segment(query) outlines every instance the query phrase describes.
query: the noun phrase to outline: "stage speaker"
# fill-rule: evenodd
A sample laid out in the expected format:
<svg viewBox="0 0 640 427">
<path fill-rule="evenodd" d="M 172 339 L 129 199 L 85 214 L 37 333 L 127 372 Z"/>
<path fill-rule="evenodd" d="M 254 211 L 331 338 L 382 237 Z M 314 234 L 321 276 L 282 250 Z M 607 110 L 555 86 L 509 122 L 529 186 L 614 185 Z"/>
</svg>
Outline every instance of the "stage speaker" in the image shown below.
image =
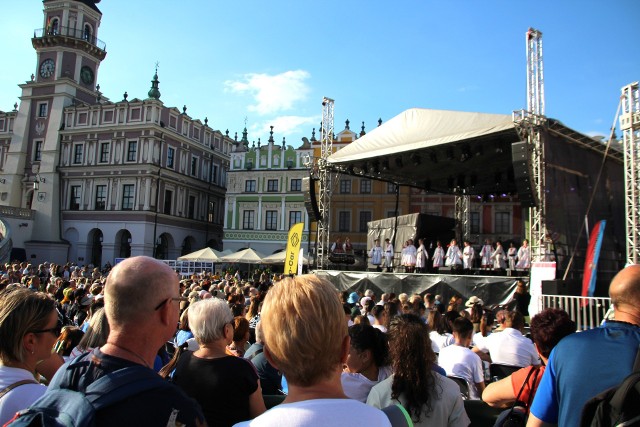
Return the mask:
<svg viewBox="0 0 640 427">
<path fill-rule="evenodd" d="M 316 192 L 315 180 L 309 177 L 302 178 L 302 190 L 304 194 L 304 199 L 305 205 L 310 221 L 319 221 L 321 217 L 317 201 Z"/>
<path fill-rule="evenodd" d="M 574 280 L 567 280 L 558 279 L 554 280 L 544 280 L 541 282 L 542 288 L 542 294 L 547 295 L 576 296 L 580 296 L 581 292 L 581 282 Z"/>
<path fill-rule="evenodd" d="M 525 141 L 512 144 L 512 162 L 514 174 L 514 178 L 520 202 L 523 207 L 533 207 L 537 206 L 537 203 L 532 173 L 533 173 L 532 165 L 531 164 L 528 143 Z"/>
</svg>

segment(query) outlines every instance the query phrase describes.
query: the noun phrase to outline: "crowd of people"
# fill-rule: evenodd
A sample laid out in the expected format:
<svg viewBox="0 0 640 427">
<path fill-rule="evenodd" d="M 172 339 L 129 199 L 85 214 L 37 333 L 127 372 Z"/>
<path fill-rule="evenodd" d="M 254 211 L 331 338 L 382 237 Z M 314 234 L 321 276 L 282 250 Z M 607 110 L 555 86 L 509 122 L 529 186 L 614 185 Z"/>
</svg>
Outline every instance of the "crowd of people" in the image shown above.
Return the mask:
<svg viewBox="0 0 640 427">
<path fill-rule="evenodd" d="M 455 295 L 447 302 L 439 295 L 378 294 L 372 290 L 339 292 L 334 285 L 314 275 L 279 277 L 264 275 L 248 283 L 229 274 L 199 274 L 183 280 L 163 262 L 147 257 L 127 258 L 105 273 L 87 268 L 92 277 L 71 276 L 77 269 L 48 266 L 49 275 L 41 278 L 31 269 L 17 280 L 13 264 L 0 286 L 0 424 L 6 423 L 50 390 L 61 388 L 83 392 L 99 379 L 136 366 L 151 382 L 164 377 L 163 386 L 149 389 L 97 411 L 97 425 L 276 426 L 352 426 L 354 418 L 361 425 L 390 426 L 389 417 L 381 409 L 400 405 L 415 425 L 467 426 L 471 422 L 465 401 L 477 401 L 505 409 L 518 399 L 531 409 L 530 425 L 579 425 L 574 412 L 590 397 L 619 382 L 630 372 L 640 339 L 640 266 L 628 266 L 613 279 L 610 289 L 615 319 L 592 331 L 575 334 L 576 326 L 562 309 L 546 309 L 529 319 L 529 296 L 525 282 L 518 282 L 512 301 L 501 307 L 486 307 L 480 297 Z M 69 270 L 69 278 L 56 275 Z M 609 363 L 614 354 L 618 363 Z"/>
</svg>

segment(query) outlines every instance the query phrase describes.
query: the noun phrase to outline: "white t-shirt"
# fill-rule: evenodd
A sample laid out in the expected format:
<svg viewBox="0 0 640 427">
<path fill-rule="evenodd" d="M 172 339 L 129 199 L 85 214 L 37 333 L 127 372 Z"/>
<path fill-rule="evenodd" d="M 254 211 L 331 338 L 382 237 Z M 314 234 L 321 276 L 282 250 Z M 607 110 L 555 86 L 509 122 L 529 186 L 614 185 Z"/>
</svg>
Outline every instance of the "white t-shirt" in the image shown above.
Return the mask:
<svg viewBox="0 0 640 427">
<path fill-rule="evenodd" d="M 3 396 L 0 400 L 0 425 L 3 425 L 15 416 L 16 412 L 29 406 L 46 392 L 46 387 L 40 384 L 24 384 L 13 389 Z M 35 380 L 32 373 L 24 369 L 4 366 L 0 366 L 0 390 L 19 381 L 28 380 Z"/>
<path fill-rule="evenodd" d="M 372 328 L 373 327 L 380 330 L 381 332 L 386 333 L 388 332 L 388 328 L 383 325 L 376 324 L 372 324 Z"/>
<path fill-rule="evenodd" d="M 455 340 L 452 334 L 448 333 L 440 334 L 436 331 L 432 331 L 429 333 L 432 345 L 432 349 L 437 355 L 441 350 L 441 349 L 445 347 L 454 344 Z"/>
<path fill-rule="evenodd" d="M 438 358 L 438 365 L 444 369 L 448 376 L 453 376 L 465 379 L 469 384 L 469 398 L 473 400 L 477 400 L 481 399 L 481 395 L 475 384 L 484 381 L 484 373 L 481 358 L 470 349 L 457 345 L 451 345 L 442 349 Z"/>
<path fill-rule="evenodd" d="M 343 390 L 348 397 L 365 403 L 368 395 L 372 387 L 387 378 L 392 374 L 392 370 L 390 366 L 387 366 L 379 368 L 378 377 L 376 381 L 373 381 L 360 373 L 354 373 L 342 372 L 341 379 Z"/>
<path fill-rule="evenodd" d="M 470 421 L 466 413 L 460 392 L 459 386 L 451 380 L 435 372 L 430 372 L 435 380 L 436 395 L 431 397 L 430 402 L 432 410 L 428 415 L 424 411 L 421 415 L 420 422 L 414 422 L 414 426 L 419 427 L 434 426 L 465 427 L 469 426 Z M 379 408 L 384 408 L 398 402 L 391 398 L 391 388 L 393 381 L 393 375 L 373 387 L 367 400 L 367 404 Z M 400 395 L 399 400 L 406 408 L 406 400 L 403 395 Z M 352 423 L 352 425 L 366 425 L 366 424 L 358 422 L 357 418 L 353 418 L 357 421 Z"/>
<path fill-rule="evenodd" d="M 522 335 L 520 331 L 512 328 L 505 328 L 501 333 L 493 333 L 475 345 L 482 351 L 488 351 L 493 363 L 522 367 L 533 365 L 540 365 L 540 360 L 532 341 Z"/>
<path fill-rule="evenodd" d="M 303 401 L 278 405 L 252 420 L 235 424 L 236 427 L 279 427 L 283 426 L 292 427 L 301 427 L 312 426 L 323 427 L 327 426 L 338 427 L 351 427 L 358 425 L 377 427 L 391 427 L 390 421 L 383 412 L 356 400 L 350 399 L 313 399 Z"/>
</svg>

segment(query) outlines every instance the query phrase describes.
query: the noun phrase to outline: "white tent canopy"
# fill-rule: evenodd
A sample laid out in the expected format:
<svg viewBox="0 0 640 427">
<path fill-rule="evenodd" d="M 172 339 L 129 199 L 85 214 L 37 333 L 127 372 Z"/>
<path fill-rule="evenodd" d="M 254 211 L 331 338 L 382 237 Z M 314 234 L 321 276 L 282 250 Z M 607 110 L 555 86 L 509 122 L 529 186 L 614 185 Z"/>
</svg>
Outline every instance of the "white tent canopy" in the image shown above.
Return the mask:
<svg viewBox="0 0 640 427">
<path fill-rule="evenodd" d="M 180 257 L 177 259 L 180 261 L 186 261 L 209 262 L 219 262 L 221 255 L 218 251 L 208 247 L 202 249 Z"/>
<path fill-rule="evenodd" d="M 248 248 L 222 257 L 219 259 L 223 262 L 234 263 L 259 264 L 262 263 L 262 259 L 266 256 L 250 248 Z"/>
<path fill-rule="evenodd" d="M 505 193 L 515 193 L 511 144 L 520 140 L 511 115 L 424 109 L 415 108 L 407 110 L 331 155 L 328 160 L 330 167 L 341 173 L 391 182 L 443 193 L 454 193 L 464 189 L 466 194 Z"/>
<path fill-rule="evenodd" d="M 342 162 L 395 154 L 436 146 L 443 144 L 476 138 L 476 137 L 514 128 L 513 120 L 510 115 L 425 109 L 414 108 L 405 111 L 329 157 L 329 163 L 338 163 Z"/>
</svg>

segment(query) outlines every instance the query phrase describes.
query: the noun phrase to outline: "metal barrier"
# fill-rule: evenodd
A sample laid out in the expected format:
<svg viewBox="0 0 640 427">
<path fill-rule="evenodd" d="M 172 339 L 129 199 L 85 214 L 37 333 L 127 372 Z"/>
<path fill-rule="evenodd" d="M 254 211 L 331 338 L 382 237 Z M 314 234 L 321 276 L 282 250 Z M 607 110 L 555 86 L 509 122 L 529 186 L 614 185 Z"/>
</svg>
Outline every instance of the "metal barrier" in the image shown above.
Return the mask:
<svg viewBox="0 0 640 427">
<path fill-rule="evenodd" d="M 540 300 L 541 305 L 540 309 L 551 308 L 560 308 L 566 310 L 572 320 L 576 322 L 577 331 L 582 331 L 598 327 L 606 319 L 611 306 L 611 302 L 610 298 L 581 297 L 575 296 L 543 295 Z"/>
</svg>

